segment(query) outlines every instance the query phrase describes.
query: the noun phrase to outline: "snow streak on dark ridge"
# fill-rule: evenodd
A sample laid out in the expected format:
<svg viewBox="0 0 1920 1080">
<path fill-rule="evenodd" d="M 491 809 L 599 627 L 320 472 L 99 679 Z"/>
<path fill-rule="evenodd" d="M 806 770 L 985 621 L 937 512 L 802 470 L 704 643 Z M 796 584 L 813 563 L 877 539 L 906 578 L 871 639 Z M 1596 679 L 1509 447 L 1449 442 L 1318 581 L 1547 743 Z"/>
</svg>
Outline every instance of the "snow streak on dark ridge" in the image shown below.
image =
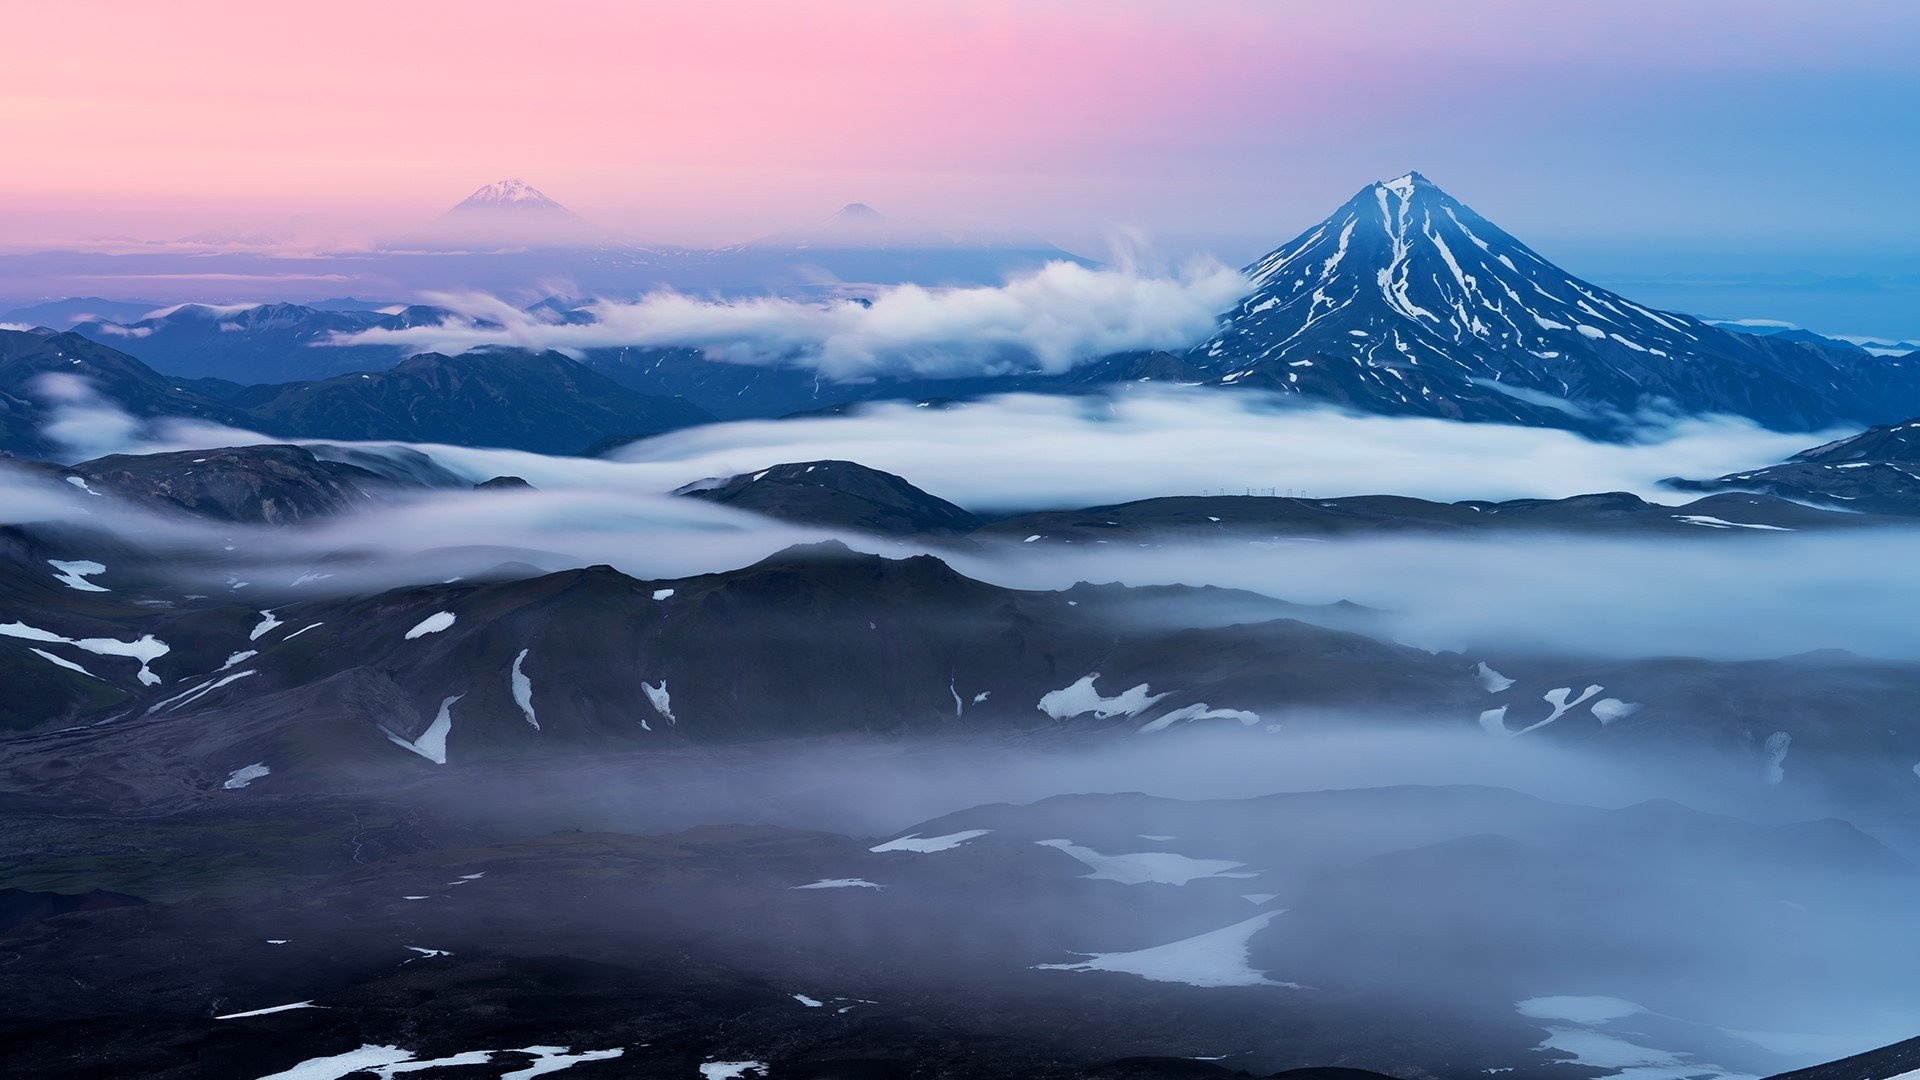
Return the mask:
<svg viewBox="0 0 1920 1080">
<path fill-rule="evenodd" d="M 1689 411 L 1730 411 L 1778 426 L 1815 427 L 1839 420 L 1883 419 L 1919 411 L 1920 375 L 1914 365 L 1884 364 L 1872 369 L 1827 350 L 1727 333 L 1686 316 L 1655 311 L 1568 274 L 1416 172 L 1364 188 L 1331 216 L 1246 269 L 1255 287 L 1192 358 L 1236 381 L 1244 380 L 1379 411 L 1522 420 L 1545 405 L 1541 393 L 1605 411 L 1632 411 L 1658 400 Z"/>
</svg>

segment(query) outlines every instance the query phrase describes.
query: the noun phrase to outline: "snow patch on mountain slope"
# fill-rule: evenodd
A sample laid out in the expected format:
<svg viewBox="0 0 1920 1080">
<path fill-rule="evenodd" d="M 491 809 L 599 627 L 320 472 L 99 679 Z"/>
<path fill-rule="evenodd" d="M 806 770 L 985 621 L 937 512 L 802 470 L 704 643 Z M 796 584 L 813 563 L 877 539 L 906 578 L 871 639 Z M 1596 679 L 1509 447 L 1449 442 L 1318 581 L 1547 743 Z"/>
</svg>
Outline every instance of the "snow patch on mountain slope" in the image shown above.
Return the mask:
<svg viewBox="0 0 1920 1080">
<path fill-rule="evenodd" d="M 215 690 L 256 674 L 254 670 L 250 669 L 231 674 L 223 677 L 209 678 L 181 693 L 148 707 L 147 715 L 160 711 L 175 711 Z"/>
<path fill-rule="evenodd" d="M 230 790 L 244 789 L 250 785 L 252 781 L 262 778 L 270 774 L 271 770 L 265 763 L 256 763 L 233 771 L 222 785 L 223 789 Z"/>
<path fill-rule="evenodd" d="M 1594 702 L 1590 707 L 1590 711 L 1603 725 L 1612 723 L 1638 712 L 1642 707 L 1640 703 L 1627 702 L 1617 698 L 1608 697 Z"/>
<path fill-rule="evenodd" d="M 1492 734 L 1517 737 L 1543 728 L 1560 720 L 1575 708 L 1593 698 L 1605 688 L 1600 685 L 1589 685 L 1579 696 L 1570 698 L 1573 690 L 1569 687 L 1553 688 L 1542 695 L 1542 699 L 1553 708 L 1545 718 L 1517 730 L 1508 729 L 1505 722 L 1508 706 L 1484 711 L 1480 717 L 1481 726 Z M 1613 699 L 1603 699 L 1592 706 L 1593 714 L 1604 724 L 1636 711 L 1640 706 Z"/>
<path fill-rule="evenodd" d="M 1198 859 L 1170 852 L 1144 852 L 1114 855 L 1107 855 L 1064 839 L 1035 841 L 1039 845 L 1059 850 L 1092 869 L 1093 873 L 1082 875 L 1088 879 L 1113 881 L 1123 884 L 1153 884 L 1184 885 L 1191 881 L 1212 878 L 1246 878 L 1256 876 L 1250 873 L 1230 873 L 1246 864 L 1227 860 Z"/>
<path fill-rule="evenodd" d="M 83 666 L 77 663 L 58 656 L 36 647 L 30 647 L 29 651 L 57 666 L 95 679 L 99 678 Z"/>
<path fill-rule="evenodd" d="M 445 765 L 447 761 L 447 739 L 452 726 L 451 707 L 466 695 L 449 696 L 443 700 L 434 720 L 418 738 L 409 740 L 380 725 L 381 732 L 396 745 L 415 753 L 438 765 Z"/>
<path fill-rule="evenodd" d="M 299 1009 L 310 1008 L 322 1008 L 317 1006 L 310 1000 L 303 1001 L 214 1016 L 214 1020 L 225 1020 L 240 1019 L 273 1014 Z"/>
<path fill-rule="evenodd" d="M 404 635 L 406 640 L 413 640 L 428 634 L 444 631 L 455 624 L 456 617 L 453 613 L 442 611 L 429 616 L 416 625 Z"/>
<path fill-rule="evenodd" d="M 625 1052 L 624 1048 L 616 1047 L 606 1049 L 576 1052 L 565 1046 L 530 1046 L 514 1050 L 498 1051 L 502 1054 L 525 1054 L 535 1059 L 527 1067 L 501 1074 L 500 1080 L 533 1080 L 537 1077 L 564 1070 L 580 1063 L 622 1058 Z"/>
<path fill-rule="evenodd" d="M 1708 515 L 1673 515 L 1675 519 L 1691 525 L 1721 529 L 1734 528 L 1767 531 L 1795 531 L 1790 528 L 1772 525 L 1734 522 Z"/>
<path fill-rule="evenodd" d="M 1475 677 L 1481 686 L 1490 693 L 1499 693 L 1511 687 L 1516 681 L 1495 670 L 1483 661 L 1478 663 L 1474 670 Z"/>
<path fill-rule="evenodd" d="M 662 678 L 657 687 L 645 682 L 641 684 L 643 692 L 655 710 L 671 724 L 677 724 L 677 720 L 671 708 L 671 699 L 666 680 Z M 644 719 L 641 724 L 651 730 Z"/>
<path fill-rule="evenodd" d="M 485 1065 L 504 1055 L 520 1055 L 532 1060 L 527 1066 L 500 1074 L 499 1080 L 529 1080 L 567 1069 L 578 1063 L 616 1059 L 625 1055 L 624 1047 L 576 1052 L 565 1046 L 534 1045 L 515 1049 L 466 1051 L 429 1059 L 419 1059 L 414 1052 L 388 1045 L 364 1044 L 356 1050 L 307 1060 L 260 1080 L 342 1080 L 355 1075 L 371 1074 L 378 1080 L 394 1080 L 395 1076 L 449 1068 Z M 295 1008 L 316 1007 L 310 1001 L 291 1005 L 215 1018 L 236 1019 Z"/>
<path fill-rule="evenodd" d="M 365 1072 L 411 1060 L 415 1056 L 412 1052 L 390 1045 L 363 1044 L 360 1048 L 343 1053 L 305 1060 L 288 1069 L 260 1078 L 260 1080 L 341 1080 L 356 1073 Z"/>
<path fill-rule="evenodd" d="M 1091 713 L 1100 720 L 1122 715 L 1136 716 L 1169 694 L 1150 694 L 1149 684 L 1141 683 L 1112 698 L 1103 697 L 1093 686 L 1101 674 L 1094 671 L 1067 687 L 1045 693 L 1038 702 L 1038 709 L 1058 721 Z"/>
<path fill-rule="evenodd" d="M 1136 734 L 1148 734 L 1161 731 L 1179 723 L 1210 719 L 1230 719 L 1249 727 L 1260 723 L 1260 716 L 1252 711 L 1232 709 L 1216 709 L 1203 702 L 1173 710 L 1140 727 Z"/>
<path fill-rule="evenodd" d="M 511 664 L 510 675 L 510 683 L 512 696 L 530 726 L 537 731 L 541 729 L 532 703 L 532 686 L 530 678 L 523 673 L 523 665 L 531 649 L 522 649 Z"/>
<path fill-rule="evenodd" d="M 1089 954 L 1087 959 L 1078 963 L 1035 965 L 1038 970 L 1127 973 L 1151 981 L 1180 983 L 1200 987 L 1270 986 L 1304 989 L 1297 983 L 1275 981 L 1248 966 L 1251 937 L 1284 912 L 1277 909 L 1217 930 L 1158 946 L 1133 951 Z"/>
<path fill-rule="evenodd" d="M 139 661 L 137 680 L 146 685 L 158 685 L 162 680 L 149 669 L 151 662 L 171 651 L 168 645 L 148 634 L 129 642 L 106 638 L 74 639 L 20 622 L 0 624 L 0 636 L 36 641 L 70 645 L 97 655 L 127 657 Z"/>
<path fill-rule="evenodd" d="M 898 852 L 933 853 L 951 850 L 987 834 L 993 830 L 975 829 L 932 837 L 922 837 L 917 834 L 912 834 L 869 848 L 873 853 Z"/>
<path fill-rule="evenodd" d="M 91 592 L 108 592 L 107 588 L 86 580 L 88 576 L 106 573 L 107 567 L 97 562 L 86 560 L 48 560 L 49 565 L 53 566 L 57 572 L 55 576 L 58 581 L 72 589 Z"/>
</svg>

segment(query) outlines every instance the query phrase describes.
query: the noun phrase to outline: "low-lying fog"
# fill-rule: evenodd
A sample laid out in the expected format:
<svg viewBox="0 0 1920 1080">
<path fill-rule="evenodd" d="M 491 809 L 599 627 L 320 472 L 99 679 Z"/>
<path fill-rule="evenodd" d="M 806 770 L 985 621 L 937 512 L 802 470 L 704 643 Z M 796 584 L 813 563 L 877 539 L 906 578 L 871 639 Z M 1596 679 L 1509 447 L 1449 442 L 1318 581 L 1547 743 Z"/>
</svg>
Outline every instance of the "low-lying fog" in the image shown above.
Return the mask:
<svg viewBox="0 0 1920 1080">
<path fill-rule="evenodd" d="M 1438 500 L 1548 498 L 1617 490 L 1673 501 L 1658 485 L 1664 477 L 1710 477 L 1769 464 L 1848 432 L 1780 433 L 1732 417 L 1646 417 L 1632 442 L 1602 443 L 1565 430 L 1354 414 L 1280 395 L 1134 384 L 1110 396 L 1003 395 L 945 407 L 876 402 L 840 415 L 711 424 L 642 440 L 601 461 L 462 447 L 422 447 L 446 465 L 474 476 L 519 475 L 541 488 L 582 487 L 661 492 L 704 477 L 738 474 L 785 462 L 841 459 L 896 473 L 932 493 L 981 513 L 1083 506 L 1161 496 L 1256 490 L 1316 496 L 1395 494 Z M 53 429 L 75 459 L 116 450 L 181 449 L 275 441 L 260 435 L 189 422 L 166 422 L 153 429 L 68 386 Z"/>
<path fill-rule="evenodd" d="M 1170 495 L 1264 491 L 1321 497 L 1389 493 L 1437 500 L 1551 498 L 1601 491 L 1629 491 L 1652 499 L 1663 496 L 1657 482 L 1671 476 L 1708 477 L 1759 466 L 1828 440 L 1828 435 L 1778 434 L 1733 417 L 1651 420 L 1633 443 L 1600 443 L 1566 431 L 1414 418 L 1359 415 L 1264 394 L 1136 386 L 1113 396 L 1066 397 L 1009 395 L 947 408 L 878 403 L 848 415 L 796 421 L 750 421 L 688 429 L 630 445 L 615 456 L 663 480 L 745 472 L 782 462 L 841 458 L 899 474 L 930 492 L 979 512 L 1091 505 Z"/>
<path fill-rule="evenodd" d="M 1544 742 L 1488 739 L 1477 728 L 1423 728 L 1362 715 L 1316 713 L 1310 732 L 1197 727 L 1168 735 L 1104 740 L 1015 736 L 897 740 L 848 736 L 684 750 L 651 761 L 646 754 L 602 760 L 561 759 L 493 768 L 484 799 L 471 798 L 461 783 L 451 795 L 466 816 L 493 819 L 517 835 L 581 826 L 633 832 L 661 832 L 720 822 L 818 829 L 854 836 L 888 837 L 920 822 L 988 803 L 1025 804 L 1062 794 L 1135 792 L 1178 800 L 1246 799 L 1280 793 L 1422 785 L 1468 785 L 1504 788 L 1560 803 L 1615 809 L 1655 799 L 1676 799 L 1695 807 L 1771 821 L 1815 819 L 1835 810 L 1815 793 L 1758 787 L 1750 769 L 1702 770 L 1699 758 L 1667 766 L 1599 757 Z"/>
<path fill-rule="evenodd" d="M 1010 548 L 952 560 L 964 573 L 1014 588 L 1061 588 L 1080 580 L 1138 585 L 1180 583 L 1241 588 L 1311 605 L 1343 600 L 1385 610 L 1398 640 L 1437 651 L 1482 648 L 1620 658 L 1671 655 L 1733 660 L 1771 658 L 1832 647 L 1882 659 L 1920 659 L 1920 624 L 1911 615 L 1920 603 L 1920 562 L 1911 557 L 1920 529 L 1732 538 L 1728 542 L 1500 535 L 1492 537 L 1392 537 L 1254 545 L 1227 543 L 1151 549 L 1080 546 L 1071 551 Z"/>
<path fill-rule="evenodd" d="M 1111 740 L 819 740 L 487 768 L 482 782 L 442 782 L 421 793 L 438 810 L 500 836 L 529 836 L 564 828 L 656 833 L 721 822 L 824 830 L 881 842 L 907 833 L 940 838 L 928 851 L 851 863 L 845 873 L 907 891 L 903 875 L 952 856 L 941 844 L 1075 846 L 1096 871 L 1059 859 L 1059 881 L 1022 872 L 936 897 L 902 890 L 895 898 L 932 926 L 1001 911 L 1000 944 L 1032 936 L 1036 953 L 1059 948 L 1034 927 L 1054 924 L 1069 903 L 1085 939 L 1117 949 L 1143 947 L 1244 919 L 1275 893 L 1287 913 L 1241 955 L 1230 950 L 1206 962 L 1208 970 L 1253 968 L 1329 991 L 1391 985 L 1398 1008 L 1475 1010 L 1545 995 L 1625 999 L 1672 1028 L 1637 1049 L 1697 1055 L 1661 1077 L 1723 1076 L 1810 1063 L 1906 1037 L 1920 999 L 1903 966 L 1919 944 L 1908 914 L 1912 875 L 1874 841 L 1836 822 L 1778 827 L 1830 816 L 1818 795 L 1759 788 L 1750 776 L 1689 766 L 1623 766 L 1574 749 L 1380 725 L 1352 716 L 1337 735 L 1214 730 Z M 1128 871 L 1210 858 L 1246 880 L 1110 887 L 1130 904 L 1087 906 L 1063 887 L 1071 877 L 1118 873 L 1133 852 Z M 1162 804 L 1055 797 L 1128 792 L 1180 801 Z M 1560 1024 L 1579 1038 L 1625 1038 L 1620 1028 Z M 1821 982 L 1832 964 L 1850 971 L 1844 987 Z M 1053 990 L 1068 996 L 1085 986 L 1064 974 Z M 1423 794 L 1400 785 L 1474 785 Z M 902 979 L 922 968 L 904 954 Z M 1200 962 L 1182 954 L 1182 978 Z M 1261 796 L 1306 793 L 1278 804 Z"/>
</svg>

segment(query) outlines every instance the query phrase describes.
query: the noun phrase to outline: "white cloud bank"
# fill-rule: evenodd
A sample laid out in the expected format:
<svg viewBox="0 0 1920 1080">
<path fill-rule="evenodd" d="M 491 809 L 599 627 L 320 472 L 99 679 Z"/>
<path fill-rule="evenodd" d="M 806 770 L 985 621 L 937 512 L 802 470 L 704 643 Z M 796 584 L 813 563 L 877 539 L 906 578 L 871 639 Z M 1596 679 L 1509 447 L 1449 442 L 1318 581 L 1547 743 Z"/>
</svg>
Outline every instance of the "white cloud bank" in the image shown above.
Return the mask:
<svg viewBox="0 0 1920 1080">
<path fill-rule="evenodd" d="M 603 300 L 590 305 L 594 321 L 570 324 L 530 314 L 496 298 L 479 294 L 431 295 L 426 301 L 458 313 L 442 325 L 370 330 L 334 337 L 331 345 L 392 344 L 420 351 L 457 352 L 487 344 L 570 351 L 607 347 L 683 347 L 701 349 L 710 359 L 748 364 L 798 363 L 840 380 L 881 374 L 959 375 L 1031 368 L 1060 373 L 1085 360 L 1115 352 L 1187 348 L 1212 333 L 1217 317 L 1250 289 L 1243 275 L 1215 263 L 1197 263 L 1171 276 L 1150 276 L 1132 269 L 1093 269 L 1058 261 L 999 286 L 939 288 L 905 285 L 883 289 L 867 304 L 846 300 L 817 303 L 772 297 L 721 302 L 661 291 L 631 303 Z"/>
<path fill-rule="evenodd" d="M 930 492 L 975 510 L 1065 508 L 1161 496 L 1273 490 L 1317 497 L 1394 493 L 1437 500 L 1555 498 L 1593 492 L 1626 491 L 1667 503 L 1685 500 L 1657 485 L 1666 476 L 1712 477 L 1776 462 L 1829 436 L 1771 432 L 1741 418 L 1685 418 L 1647 430 L 1633 443 L 1598 442 L 1563 430 L 1355 414 L 1248 391 L 1135 387 L 1115 396 L 1004 395 L 944 410 L 880 403 L 847 415 L 709 425 L 648 439 L 616 452 L 620 459 L 673 483 L 753 471 L 784 462 L 843 458 L 897 474 Z"/>
</svg>

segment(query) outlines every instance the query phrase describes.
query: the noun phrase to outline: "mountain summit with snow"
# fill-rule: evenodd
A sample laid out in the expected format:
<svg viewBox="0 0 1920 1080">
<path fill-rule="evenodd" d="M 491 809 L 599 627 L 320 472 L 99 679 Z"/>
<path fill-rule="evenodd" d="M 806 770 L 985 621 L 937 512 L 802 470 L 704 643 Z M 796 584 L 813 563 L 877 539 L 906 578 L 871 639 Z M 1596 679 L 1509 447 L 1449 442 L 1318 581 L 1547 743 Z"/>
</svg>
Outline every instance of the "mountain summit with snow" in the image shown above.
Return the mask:
<svg viewBox="0 0 1920 1080">
<path fill-rule="evenodd" d="M 504 207 L 529 208 L 533 207 L 564 211 L 564 207 L 521 179 L 515 178 L 494 182 L 481 187 L 455 207 L 453 213 L 463 208 Z"/>
<path fill-rule="evenodd" d="M 416 241 L 431 245 L 486 249 L 517 248 L 568 248 L 595 247 L 609 242 L 610 235 L 523 180 L 516 178 L 487 183 L 440 216 Z"/>
<path fill-rule="evenodd" d="M 1572 276 L 1420 174 L 1411 172 L 1362 189 L 1329 217 L 1245 269 L 1253 289 L 1189 359 L 1230 381 L 1270 387 L 1375 412 L 1538 423 L 1608 422 L 1649 409 L 1740 414 L 1774 427 L 1806 430 L 1843 422 L 1883 421 L 1920 412 L 1920 364 L 1723 331 L 1688 316 L 1657 311 Z"/>
</svg>

